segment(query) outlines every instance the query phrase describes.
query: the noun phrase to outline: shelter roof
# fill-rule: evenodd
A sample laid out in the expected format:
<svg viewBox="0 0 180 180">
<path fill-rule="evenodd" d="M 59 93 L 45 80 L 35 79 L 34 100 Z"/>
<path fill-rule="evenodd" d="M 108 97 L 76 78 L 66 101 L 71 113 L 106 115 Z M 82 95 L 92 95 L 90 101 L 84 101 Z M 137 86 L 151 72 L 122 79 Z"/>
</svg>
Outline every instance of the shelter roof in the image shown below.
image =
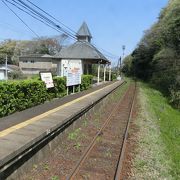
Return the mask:
<svg viewBox="0 0 180 180">
<path fill-rule="evenodd" d="M 78 41 L 66 48 L 63 48 L 59 53 L 55 55 L 56 58 L 67 59 L 87 59 L 94 60 L 95 63 L 95 60 L 99 62 L 105 63 L 109 63 L 108 59 L 94 46 L 88 42 L 84 41 Z"/>
</svg>

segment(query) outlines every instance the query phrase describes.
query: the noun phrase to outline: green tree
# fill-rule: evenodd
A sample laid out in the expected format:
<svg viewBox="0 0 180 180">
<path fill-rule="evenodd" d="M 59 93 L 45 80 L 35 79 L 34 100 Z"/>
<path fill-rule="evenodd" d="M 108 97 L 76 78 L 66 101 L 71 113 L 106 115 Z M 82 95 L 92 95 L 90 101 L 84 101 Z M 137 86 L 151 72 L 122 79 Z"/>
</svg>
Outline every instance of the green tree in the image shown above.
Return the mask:
<svg viewBox="0 0 180 180">
<path fill-rule="evenodd" d="M 4 64 L 5 62 L 5 58 L 7 54 L 8 59 L 8 63 L 10 64 L 13 63 L 12 60 L 12 58 L 16 44 L 16 41 L 12 40 L 6 40 L 0 43 L 0 64 Z"/>
<path fill-rule="evenodd" d="M 132 75 L 136 75 L 137 77 L 147 81 L 150 81 L 155 87 L 159 89 L 165 94 L 170 97 L 172 103 L 179 107 L 179 97 L 180 91 L 179 93 L 180 86 L 179 88 L 180 72 L 180 0 L 170 0 L 166 8 L 161 11 L 158 22 L 153 25 L 148 31 L 146 31 L 143 37 L 137 47 L 131 54 L 132 58 L 130 65 L 132 66 L 127 68 L 132 70 L 128 72 Z"/>
<path fill-rule="evenodd" d="M 122 72 L 128 76 L 132 75 L 133 74 L 132 69 L 132 63 L 133 57 L 130 55 L 128 55 L 128 56 L 124 58 L 122 66 Z"/>
</svg>

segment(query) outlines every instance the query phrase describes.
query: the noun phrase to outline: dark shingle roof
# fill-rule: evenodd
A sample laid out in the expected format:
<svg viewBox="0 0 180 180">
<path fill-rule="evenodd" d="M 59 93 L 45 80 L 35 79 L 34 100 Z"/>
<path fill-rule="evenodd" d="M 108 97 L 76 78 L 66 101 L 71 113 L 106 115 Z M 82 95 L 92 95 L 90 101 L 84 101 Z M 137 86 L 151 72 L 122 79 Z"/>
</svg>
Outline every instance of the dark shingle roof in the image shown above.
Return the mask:
<svg viewBox="0 0 180 180">
<path fill-rule="evenodd" d="M 7 65 L 8 70 L 19 71 L 20 71 L 20 70 L 19 66 L 14 65 L 10 64 Z M 0 64 L 0 69 L 1 69 L 5 70 L 6 68 L 7 67 L 3 64 Z"/>
<path fill-rule="evenodd" d="M 26 57 L 31 58 L 33 57 L 38 58 L 42 57 L 47 58 L 52 58 L 54 57 L 48 54 L 27 54 L 25 55 L 20 56 L 20 58 L 28 58 Z"/>
<path fill-rule="evenodd" d="M 55 57 L 63 59 L 85 59 L 98 60 L 98 61 L 103 60 L 103 61 L 108 63 L 109 62 L 107 58 L 95 47 L 91 44 L 87 42 L 83 41 L 78 41 L 76 42 L 70 46 L 66 48 L 63 48 Z"/>
<path fill-rule="evenodd" d="M 77 37 L 82 36 L 87 36 L 92 38 L 92 36 L 88 27 L 86 23 L 84 21 L 77 33 Z"/>
</svg>

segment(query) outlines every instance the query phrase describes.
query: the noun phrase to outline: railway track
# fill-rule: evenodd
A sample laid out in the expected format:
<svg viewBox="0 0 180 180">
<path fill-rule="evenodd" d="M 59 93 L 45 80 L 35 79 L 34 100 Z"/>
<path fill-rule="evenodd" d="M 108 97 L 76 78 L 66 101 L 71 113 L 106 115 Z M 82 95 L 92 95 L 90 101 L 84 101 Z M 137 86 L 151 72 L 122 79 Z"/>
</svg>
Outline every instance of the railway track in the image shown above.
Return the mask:
<svg viewBox="0 0 180 180">
<path fill-rule="evenodd" d="M 109 115 L 107 119 L 96 134 L 91 142 L 84 152 L 80 159 L 71 172 L 67 179 L 69 180 L 76 179 L 96 179 L 100 180 L 109 179 L 115 179 L 117 180 L 121 178 L 121 172 L 124 153 L 127 135 L 133 107 L 136 90 L 136 83 L 132 83 L 117 105 L 113 109 Z"/>
<path fill-rule="evenodd" d="M 121 88 L 125 83 L 126 82 L 123 82 L 118 85 L 116 85 L 114 89 L 112 89 L 104 95 L 99 99 L 97 97 L 97 100 L 91 104 L 86 108 L 82 109 L 81 112 L 70 118 L 66 121 L 60 126 L 57 126 L 54 130 L 50 132 L 50 131 L 46 132 L 45 136 L 41 137 L 41 139 L 36 142 L 36 141 L 31 145 L 21 152 L 14 156 L 13 154 L 13 158 L 4 163 L 0 168 L 0 179 L 12 178 L 13 179 L 28 179 L 28 177 L 24 177 L 30 169 L 32 165 L 33 167 L 35 163 L 40 162 L 42 156 L 41 154 L 45 152 L 51 153 L 51 148 L 53 143 L 56 144 L 58 143 L 55 141 L 61 141 L 61 133 L 64 138 L 68 133 L 69 129 L 76 124 L 75 121 L 82 121 L 78 119 L 86 118 L 86 112 L 87 114 L 90 110 L 93 112 L 95 111 L 91 109 L 97 109 L 97 111 L 99 111 L 99 107 L 103 104 L 104 104 L 104 99 L 108 99 L 108 97 L 115 93 L 117 89 Z M 44 158 L 49 155 L 48 154 L 44 154 Z M 104 115 L 109 113 L 108 110 Z M 41 178 L 46 180 L 46 177 Z M 52 143 L 49 145 L 50 141 Z M 56 139 L 59 138 L 60 140 Z"/>
</svg>

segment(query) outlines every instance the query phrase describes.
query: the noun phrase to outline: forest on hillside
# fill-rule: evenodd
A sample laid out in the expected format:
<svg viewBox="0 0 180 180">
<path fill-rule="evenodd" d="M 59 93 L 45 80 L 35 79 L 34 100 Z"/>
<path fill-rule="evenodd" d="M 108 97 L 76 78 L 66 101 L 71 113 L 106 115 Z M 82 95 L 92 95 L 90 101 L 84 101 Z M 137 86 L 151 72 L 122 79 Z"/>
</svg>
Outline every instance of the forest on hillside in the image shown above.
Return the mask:
<svg viewBox="0 0 180 180">
<path fill-rule="evenodd" d="M 176 108 L 180 108 L 180 0 L 169 0 L 168 4 L 160 13 L 158 20 L 149 30 L 145 31 L 144 35 L 134 51 L 128 56 L 124 59 L 122 72 L 129 76 L 134 76 L 147 82 L 151 83 L 152 86 L 160 90 L 165 95 L 169 98 L 170 103 L 174 105 Z"/>
</svg>

